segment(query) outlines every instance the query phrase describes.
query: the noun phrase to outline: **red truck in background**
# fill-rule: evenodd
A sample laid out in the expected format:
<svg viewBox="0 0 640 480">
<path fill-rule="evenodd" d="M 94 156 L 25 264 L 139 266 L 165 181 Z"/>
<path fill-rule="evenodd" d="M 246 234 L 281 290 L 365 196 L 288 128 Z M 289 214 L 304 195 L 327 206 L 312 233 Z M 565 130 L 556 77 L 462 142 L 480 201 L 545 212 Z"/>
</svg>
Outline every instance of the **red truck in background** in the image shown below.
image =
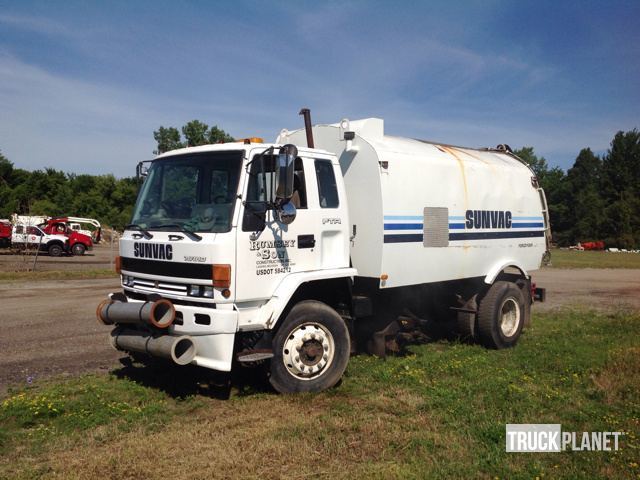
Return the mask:
<svg viewBox="0 0 640 480">
<path fill-rule="evenodd" d="M 37 226 L 29 225 L 14 225 L 8 221 L 0 220 L 0 248 L 8 248 L 12 246 L 16 247 L 30 245 L 39 247 L 42 250 L 47 252 L 52 256 L 59 256 L 66 252 L 73 255 L 82 255 L 88 250 L 93 249 L 93 242 L 91 237 L 68 228 L 65 222 L 55 219 L 51 219 Z"/>
<path fill-rule="evenodd" d="M 68 244 L 68 253 L 75 255 L 84 255 L 85 251 L 93 249 L 93 242 L 92 237 L 71 228 L 67 217 L 60 218 L 52 218 L 43 223 L 38 225 L 46 234 L 55 235 L 64 235 L 69 239 Z"/>
<path fill-rule="evenodd" d="M 8 248 L 11 244 L 12 228 L 12 224 L 7 221 L 0 220 L 0 248 Z"/>
</svg>

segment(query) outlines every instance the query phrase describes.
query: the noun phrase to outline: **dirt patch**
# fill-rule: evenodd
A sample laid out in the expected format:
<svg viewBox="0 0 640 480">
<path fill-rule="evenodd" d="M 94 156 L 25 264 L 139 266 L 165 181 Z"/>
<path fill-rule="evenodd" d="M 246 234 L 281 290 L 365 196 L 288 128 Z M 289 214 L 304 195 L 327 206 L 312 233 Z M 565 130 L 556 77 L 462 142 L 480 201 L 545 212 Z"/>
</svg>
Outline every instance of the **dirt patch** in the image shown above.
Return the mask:
<svg viewBox="0 0 640 480">
<path fill-rule="evenodd" d="M 108 269 L 113 269 L 115 256 L 118 256 L 118 246 L 115 242 L 114 244 L 103 244 L 95 245 L 93 249 L 80 256 L 65 255 L 60 257 L 51 257 L 46 253 L 38 253 L 35 271 L 69 270 Z M 6 249 L 0 249 L 0 271 L 7 272 L 13 271 L 18 272 L 31 270 L 36 259 L 34 253 L 24 255 L 16 253 Z"/>
<path fill-rule="evenodd" d="M 0 392 L 5 390 L 8 385 L 33 381 L 42 377 L 108 369 L 118 365 L 117 359 L 122 356 L 107 345 L 108 327 L 99 325 L 95 317 L 96 306 L 108 293 L 119 289 L 118 279 L 97 279 L 92 280 L 43 281 L 30 283 L 18 282 L 0 285 L 1 320 L 0 351 L 4 352 L 0 359 Z"/>
<path fill-rule="evenodd" d="M 600 310 L 623 309 L 640 309 L 640 269 L 605 269 L 582 268 L 578 269 L 543 269 L 539 271 L 533 272 L 533 281 L 539 286 L 547 289 L 547 301 L 535 305 L 535 311 L 548 311 L 564 307 L 576 307 Z"/>
</svg>

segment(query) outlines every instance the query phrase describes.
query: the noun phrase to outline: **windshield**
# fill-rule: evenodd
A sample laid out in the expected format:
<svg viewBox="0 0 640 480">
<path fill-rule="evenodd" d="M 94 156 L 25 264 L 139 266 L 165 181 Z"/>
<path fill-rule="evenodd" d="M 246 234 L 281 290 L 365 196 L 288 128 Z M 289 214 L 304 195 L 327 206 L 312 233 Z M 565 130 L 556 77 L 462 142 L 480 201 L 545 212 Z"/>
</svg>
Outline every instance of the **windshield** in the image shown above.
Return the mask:
<svg viewBox="0 0 640 480">
<path fill-rule="evenodd" d="M 242 151 L 224 151 L 169 157 L 154 161 L 139 194 L 131 223 L 145 229 L 171 229 L 182 228 L 195 232 L 226 232 L 230 230 L 242 161 Z"/>
</svg>

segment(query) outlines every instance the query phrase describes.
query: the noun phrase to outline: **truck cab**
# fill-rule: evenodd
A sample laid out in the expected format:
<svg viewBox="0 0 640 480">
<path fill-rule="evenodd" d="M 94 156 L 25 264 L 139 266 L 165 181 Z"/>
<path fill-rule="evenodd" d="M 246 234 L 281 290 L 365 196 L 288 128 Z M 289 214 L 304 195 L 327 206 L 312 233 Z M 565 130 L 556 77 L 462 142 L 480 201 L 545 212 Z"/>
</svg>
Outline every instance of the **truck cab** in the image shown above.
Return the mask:
<svg viewBox="0 0 640 480">
<path fill-rule="evenodd" d="M 236 144 L 232 143 L 183 149 L 160 156 L 151 164 L 140 192 L 131 223 L 121 237 L 119 265 L 124 293 L 128 302 L 146 302 L 161 297 L 173 302 L 178 320 L 169 327 L 170 334 L 190 336 L 197 348 L 194 364 L 226 372 L 231 369 L 237 334 L 239 343 L 246 342 L 246 351 L 253 352 L 261 338 L 255 334 L 272 328 L 300 286 L 312 282 L 337 280 L 345 282 L 357 272 L 349 267 L 349 224 L 347 202 L 336 156 L 325 151 L 272 144 Z M 294 371 L 303 381 L 311 378 L 300 364 Z"/>
</svg>

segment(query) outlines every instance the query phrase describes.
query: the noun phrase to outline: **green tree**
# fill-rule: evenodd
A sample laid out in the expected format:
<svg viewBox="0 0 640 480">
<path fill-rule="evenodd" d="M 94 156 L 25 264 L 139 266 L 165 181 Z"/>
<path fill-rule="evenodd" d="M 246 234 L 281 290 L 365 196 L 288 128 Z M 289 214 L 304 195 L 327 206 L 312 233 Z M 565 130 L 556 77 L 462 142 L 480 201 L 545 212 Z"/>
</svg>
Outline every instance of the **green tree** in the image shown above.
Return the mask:
<svg viewBox="0 0 640 480">
<path fill-rule="evenodd" d="M 180 128 L 185 141 L 181 140 L 180 132 L 174 127 L 165 127 L 161 126 L 158 130 L 154 131 L 154 138 L 157 143 L 157 147 L 154 151 L 154 154 L 159 154 L 179 148 L 196 146 L 208 144 L 213 144 L 229 142 L 233 142 L 234 138 L 222 129 L 215 125 L 210 128 L 207 124 L 198 120 L 192 120 Z"/>
<path fill-rule="evenodd" d="M 208 125 L 198 120 L 192 120 L 182 127 L 182 133 L 186 140 L 186 146 L 191 147 L 196 146 L 203 145 L 208 143 L 207 133 L 209 128 Z"/>
<path fill-rule="evenodd" d="M 213 144 L 230 142 L 234 142 L 234 138 L 223 130 L 214 125 L 209 129 L 207 136 L 208 143 Z"/>
<path fill-rule="evenodd" d="M 604 222 L 602 232 L 607 243 L 612 246 L 627 248 L 638 248 L 640 243 L 640 132 L 635 129 L 627 132 L 617 132 L 602 162 L 601 187 L 606 206 Z"/>
<path fill-rule="evenodd" d="M 153 132 L 154 138 L 157 143 L 157 148 L 154 152 L 154 154 L 161 154 L 171 150 L 181 148 L 184 146 L 181 140 L 179 131 L 174 127 L 170 127 L 166 128 L 160 125 L 159 129 Z"/>
<path fill-rule="evenodd" d="M 543 189 L 546 195 L 552 232 L 554 240 L 562 244 L 567 243 L 568 212 L 567 201 L 568 194 L 566 186 L 566 177 L 562 169 L 555 167 L 549 169 L 547 161 L 544 157 L 536 155 L 533 147 L 524 147 L 513 152 L 529 165 L 538 179 L 538 183 Z"/>
<path fill-rule="evenodd" d="M 567 179 L 568 199 L 572 206 L 567 211 L 568 224 L 567 229 L 567 237 L 570 243 L 600 240 L 604 218 L 603 214 L 604 204 L 600 191 L 602 162 L 588 147 L 581 150 L 574 163 L 567 173 Z"/>
<path fill-rule="evenodd" d="M 543 157 L 538 157 L 534 152 L 534 147 L 523 147 L 520 149 L 513 152 L 528 164 L 532 169 L 540 181 L 541 181 L 548 171 L 548 165 L 546 159 Z"/>
<path fill-rule="evenodd" d="M 13 171 L 14 167 L 12 162 L 10 162 L 0 151 L 0 184 L 9 185 L 9 180 Z"/>
</svg>

